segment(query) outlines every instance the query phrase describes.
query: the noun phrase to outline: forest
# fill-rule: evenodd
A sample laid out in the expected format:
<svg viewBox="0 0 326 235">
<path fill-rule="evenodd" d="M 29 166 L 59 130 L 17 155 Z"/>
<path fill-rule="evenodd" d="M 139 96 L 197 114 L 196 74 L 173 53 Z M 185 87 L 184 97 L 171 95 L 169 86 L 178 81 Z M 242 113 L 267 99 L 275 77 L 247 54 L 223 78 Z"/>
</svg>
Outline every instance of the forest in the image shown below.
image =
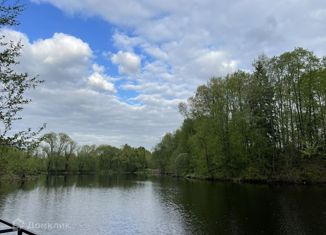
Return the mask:
<svg viewBox="0 0 326 235">
<path fill-rule="evenodd" d="M 252 71 L 238 71 L 223 77 L 218 77 L 210 79 L 207 84 L 199 86 L 194 96 L 190 97 L 187 102 L 179 104 L 179 111 L 185 117 L 182 126 L 173 133 L 168 133 L 156 147 L 153 153 L 153 160 L 162 173 L 168 173 L 183 176 L 203 176 L 208 178 L 287 181 L 310 180 L 325 180 L 326 162 L 326 58 L 320 58 L 310 51 L 300 48 L 271 58 L 264 56 L 258 57 L 253 63 Z"/>
<path fill-rule="evenodd" d="M 148 163 L 152 153 L 142 147 L 134 148 L 126 144 L 120 148 L 118 148 L 108 145 L 102 145 L 98 146 L 92 145 L 84 145 L 80 146 L 65 133 L 57 133 L 51 132 L 42 136 L 36 148 L 26 150 L 10 147 L 4 147 L 1 149 L 0 162 L 0 175 L 13 178 L 44 174 L 55 175 L 80 174 L 101 174 L 124 173 L 132 173 L 144 171 L 148 167 Z"/>
</svg>

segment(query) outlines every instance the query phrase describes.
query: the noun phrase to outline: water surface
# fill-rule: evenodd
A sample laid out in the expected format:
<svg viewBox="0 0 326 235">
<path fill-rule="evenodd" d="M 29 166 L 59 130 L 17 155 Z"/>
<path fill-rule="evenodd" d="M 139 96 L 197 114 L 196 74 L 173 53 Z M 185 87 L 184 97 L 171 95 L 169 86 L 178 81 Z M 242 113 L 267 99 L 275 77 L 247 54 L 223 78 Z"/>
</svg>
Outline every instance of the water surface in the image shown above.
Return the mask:
<svg viewBox="0 0 326 235">
<path fill-rule="evenodd" d="M 0 183 L 0 218 L 19 223 L 40 234 L 186 234 L 326 234 L 326 186 L 276 186 L 247 184 L 215 183 L 175 179 L 167 177 L 95 176 L 78 176 L 74 177 L 57 177 L 43 178 L 22 184 Z"/>
</svg>

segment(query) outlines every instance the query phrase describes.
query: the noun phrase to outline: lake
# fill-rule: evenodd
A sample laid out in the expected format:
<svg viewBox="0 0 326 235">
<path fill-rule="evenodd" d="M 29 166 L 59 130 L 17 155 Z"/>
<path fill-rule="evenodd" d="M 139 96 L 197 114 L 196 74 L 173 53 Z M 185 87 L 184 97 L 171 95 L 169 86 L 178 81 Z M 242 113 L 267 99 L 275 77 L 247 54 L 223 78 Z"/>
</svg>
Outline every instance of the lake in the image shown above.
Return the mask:
<svg viewBox="0 0 326 235">
<path fill-rule="evenodd" d="M 161 177 L 109 176 L 76 176 L 72 177 L 46 177 L 26 182 L 22 184 L 1 182 L 0 187 L 0 218 L 19 224 L 23 224 L 31 230 L 40 234 L 186 234 L 326 234 L 326 186 L 306 186 L 237 184 L 231 183 L 217 183 Z"/>
</svg>

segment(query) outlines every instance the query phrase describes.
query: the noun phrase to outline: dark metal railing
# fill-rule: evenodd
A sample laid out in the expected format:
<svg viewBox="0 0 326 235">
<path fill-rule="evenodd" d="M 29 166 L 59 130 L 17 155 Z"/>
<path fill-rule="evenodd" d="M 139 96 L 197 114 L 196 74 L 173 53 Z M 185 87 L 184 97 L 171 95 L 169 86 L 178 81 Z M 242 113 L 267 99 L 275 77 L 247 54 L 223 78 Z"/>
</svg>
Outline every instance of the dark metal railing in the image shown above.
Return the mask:
<svg viewBox="0 0 326 235">
<path fill-rule="evenodd" d="M 9 227 L 11 228 L 9 228 L 0 230 L 0 234 L 13 232 L 17 232 L 17 235 L 21 235 L 25 234 L 32 235 L 36 235 L 36 234 L 29 231 L 23 228 L 20 228 L 20 227 L 8 222 L 4 220 L 0 219 L 0 223 L 7 225 Z"/>
</svg>

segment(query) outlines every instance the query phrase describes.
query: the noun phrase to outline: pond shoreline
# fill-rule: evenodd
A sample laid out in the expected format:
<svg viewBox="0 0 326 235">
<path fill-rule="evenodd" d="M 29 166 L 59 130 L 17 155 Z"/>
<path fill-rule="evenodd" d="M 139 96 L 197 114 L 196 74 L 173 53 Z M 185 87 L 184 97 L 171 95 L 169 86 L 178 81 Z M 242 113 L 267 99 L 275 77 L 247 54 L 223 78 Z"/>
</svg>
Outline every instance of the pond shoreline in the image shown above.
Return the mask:
<svg viewBox="0 0 326 235">
<path fill-rule="evenodd" d="M 237 177 L 231 178 L 215 177 L 195 175 L 187 175 L 183 176 L 172 173 L 161 173 L 155 169 L 147 169 L 146 171 L 136 172 L 118 172 L 98 173 L 94 172 L 82 173 L 71 172 L 56 174 L 50 174 L 44 173 L 29 175 L 27 174 L 22 176 L 14 175 L 0 175 L 0 183 L 5 181 L 14 182 L 19 182 L 33 180 L 43 176 L 49 176 L 47 177 L 58 176 L 75 176 L 98 175 L 104 176 L 127 175 L 149 176 L 164 177 L 169 177 L 178 179 L 202 181 L 213 182 L 229 182 L 239 184 L 255 184 L 278 185 L 326 185 L 326 180 L 310 180 L 306 179 L 276 178 L 265 179 L 261 178 L 245 178 Z"/>
<path fill-rule="evenodd" d="M 204 176 L 192 175 L 181 176 L 173 173 L 161 173 L 157 174 L 151 174 L 149 175 L 162 176 L 184 179 L 189 180 L 197 180 L 201 181 L 218 182 L 230 182 L 240 184 L 246 183 L 247 184 L 255 184 L 276 185 L 326 185 L 326 180 L 319 180 L 297 179 L 291 179 L 273 178 L 269 179 L 249 178 L 224 178 Z"/>
</svg>

